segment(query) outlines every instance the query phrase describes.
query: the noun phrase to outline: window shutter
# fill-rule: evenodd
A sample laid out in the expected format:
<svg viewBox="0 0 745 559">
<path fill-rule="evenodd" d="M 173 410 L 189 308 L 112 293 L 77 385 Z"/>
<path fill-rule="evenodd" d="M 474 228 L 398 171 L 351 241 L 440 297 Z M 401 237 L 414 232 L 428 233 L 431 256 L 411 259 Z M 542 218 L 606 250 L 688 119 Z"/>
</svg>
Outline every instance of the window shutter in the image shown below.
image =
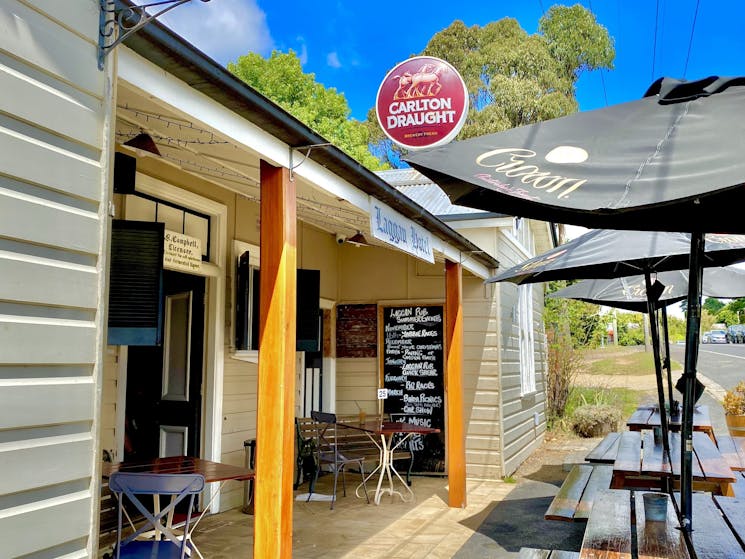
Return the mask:
<svg viewBox="0 0 745 559">
<path fill-rule="evenodd" d="M 307 351 L 316 352 L 320 350 L 320 322 L 319 318 L 320 308 L 320 270 L 297 269 L 297 300 L 296 323 L 296 351 Z"/>
<path fill-rule="evenodd" d="M 164 223 L 114 220 L 112 224 L 110 271 L 108 334 L 108 345 L 127 345 L 150 346 L 160 345 L 162 341 L 163 261 Z"/>
</svg>

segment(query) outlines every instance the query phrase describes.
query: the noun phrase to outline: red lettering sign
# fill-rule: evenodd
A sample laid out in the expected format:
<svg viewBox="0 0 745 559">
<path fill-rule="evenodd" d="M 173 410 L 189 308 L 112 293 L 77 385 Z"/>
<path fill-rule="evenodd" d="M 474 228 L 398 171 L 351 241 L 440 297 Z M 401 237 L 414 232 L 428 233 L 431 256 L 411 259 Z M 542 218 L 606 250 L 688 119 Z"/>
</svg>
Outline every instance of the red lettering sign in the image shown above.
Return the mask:
<svg viewBox="0 0 745 559">
<path fill-rule="evenodd" d="M 376 103 L 378 121 L 384 132 L 391 140 L 408 149 L 413 150 L 432 147 L 449 142 L 459 133 L 466 119 L 468 108 L 468 94 L 464 81 L 454 67 L 441 59 L 425 56 L 412 58 L 399 64 L 388 73 L 379 87 Z"/>
</svg>

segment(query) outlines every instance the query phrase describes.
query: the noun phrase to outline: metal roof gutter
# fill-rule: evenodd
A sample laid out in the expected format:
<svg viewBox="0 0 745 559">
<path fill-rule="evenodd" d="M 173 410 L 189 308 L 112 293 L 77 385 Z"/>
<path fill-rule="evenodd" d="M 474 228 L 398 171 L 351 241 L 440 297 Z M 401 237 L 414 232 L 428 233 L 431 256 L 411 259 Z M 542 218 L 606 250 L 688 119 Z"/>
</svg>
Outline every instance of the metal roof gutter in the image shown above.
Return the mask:
<svg viewBox="0 0 745 559">
<path fill-rule="evenodd" d="M 123 43 L 136 53 L 242 117 L 265 130 L 290 146 L 298 147 L 329 142 L 273 102 L 258 92 L 159 22 L 153 21 L 126 39 Z M 499 267 L 499 262 L 473 243 L 452 229 L 442 221 L 404 195 L 334 145 L 313 151 L 312 159 L 367 194 L 372 196 L 419 224 L 435 235 L 488 268 L 495 269 Z M 130 0 L 116 0 L 118 10 L 134 5 Z"/>
</svg>

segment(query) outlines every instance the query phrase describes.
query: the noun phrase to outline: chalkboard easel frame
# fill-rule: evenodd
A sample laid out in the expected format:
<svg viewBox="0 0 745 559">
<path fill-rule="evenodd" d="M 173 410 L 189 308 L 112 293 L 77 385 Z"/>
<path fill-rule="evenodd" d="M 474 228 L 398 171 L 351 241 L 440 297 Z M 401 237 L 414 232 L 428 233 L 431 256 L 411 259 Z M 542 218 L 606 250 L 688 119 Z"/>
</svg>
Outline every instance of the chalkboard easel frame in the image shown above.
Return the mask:
<svg viewBox="0 0 745 559">
<path fill-rule="evenodd" d="M 439 337 L 442 345 L 441 354 L 439 358 L 439 370 L 436 380 L 441 386 L 442 405 L 441 410 L 442 416 L 439 435 L 432 435 L 428 437 L 436 437 L 442 443 L 444 472 L 447 472 L 446 454 L 444 451 L 445 427 L 447 423 L 447 390 L 445 384 L 446 376 L 445 372 L 447 351 L 446 342 L 446 332 L 447 318 L 445 314 L 445 301 L 410 302 L 393 304 L 378 304 L 378 314 L 377 318 L 378 332 L 378 368 L 379 372 L 378 381 L 379 387 L 386 388 L 385 376 L 386 372 L 386 310 L 391 309 L 411 309 L 436 307 L 441 317 Z M 385 403 L 382 399 L 378 401 L 378 408 L 381 414 L 385 411 Z M 415 468 L 422 473 L 440 473 L 440 470 L 422 470 Z M 419 461 L 415 457 L 415 464 Z"/>
</svg>

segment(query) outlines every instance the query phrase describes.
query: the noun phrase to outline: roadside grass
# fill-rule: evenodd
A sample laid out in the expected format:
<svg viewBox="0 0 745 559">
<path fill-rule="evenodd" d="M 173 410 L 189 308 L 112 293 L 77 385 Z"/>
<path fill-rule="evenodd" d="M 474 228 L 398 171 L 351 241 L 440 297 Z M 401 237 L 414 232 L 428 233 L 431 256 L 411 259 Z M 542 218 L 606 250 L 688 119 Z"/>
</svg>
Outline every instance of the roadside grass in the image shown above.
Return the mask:
<svg viewBox="0 0 745 559">
<path fill-rule="evenodd" d="M 609 405 L 620 409 L 624 418 L 626 418 L 632 415 L 644 397 L 649 394 L 645 391 L 636 390 L 625 388 L 614 388 L 582 387 L 576 386 L 571 389 L 565 413 L 565 417 L 571 418 L 577 408 L 586 405 Z"/>
<path fill-rule="evenodd" d="M 646 352 L 635 347 L 622 347 L 606 350 L 595 350 L 587 352 L 585 356 L 586 372 L 592 375 L 610 375 L 629 376 L 655 374 L 653 352 Z M 671 361 L 672 369 L 678 369 L 683 368 L 679 362 Z"/>
<path fill-rule="evenodd" d="M 561 419 L 552 422 L 549 428 L 553 431 L 574 435 L 573 427 L 575 420 L 574 415 L 576 410 L 584 406 L 610 406 L 620 410 L 623 422 L 634 413 L 641 402 L 649 395 L 648 391 L 616 387 L 591 387 L 573 386 L 570 392 L 564 415 Z M 623 423 L 618 428 L 624 429 Z"/>
</svg>

